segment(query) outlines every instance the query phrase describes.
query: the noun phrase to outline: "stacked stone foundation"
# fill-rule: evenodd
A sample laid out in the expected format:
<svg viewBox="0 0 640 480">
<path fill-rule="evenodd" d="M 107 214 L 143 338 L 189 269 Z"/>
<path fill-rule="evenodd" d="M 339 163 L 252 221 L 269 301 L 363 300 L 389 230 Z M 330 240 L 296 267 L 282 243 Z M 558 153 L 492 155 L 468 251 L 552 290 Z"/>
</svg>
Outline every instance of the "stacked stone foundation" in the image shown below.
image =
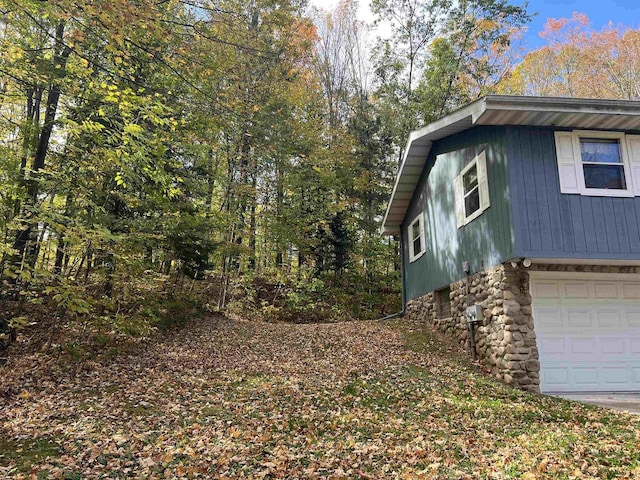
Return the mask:
<svg viewBox="0 0 640 480">
<path fill-rule="evenodd" d="M 474 334 L 477 359 L 486 371 L 505 383 L 524 390 L 539 392 L 540 376 L 540 366 L 532 313 L 528 272 L 520 265 L 513 267 L 509 262 L 475 274 L 450 285 L 450 316 L 439 319 L 436 292 L 431 292 L 407 303 L 407 315 L 411 320 L 426 321 L 445 334 L 454 338 L 471 351 L 473 347 L 470 339 L 468 323 L 465 314 L 467 306 L 478 304 L 482 307 L 482 317 L 476 325 Z"/>
</svg>

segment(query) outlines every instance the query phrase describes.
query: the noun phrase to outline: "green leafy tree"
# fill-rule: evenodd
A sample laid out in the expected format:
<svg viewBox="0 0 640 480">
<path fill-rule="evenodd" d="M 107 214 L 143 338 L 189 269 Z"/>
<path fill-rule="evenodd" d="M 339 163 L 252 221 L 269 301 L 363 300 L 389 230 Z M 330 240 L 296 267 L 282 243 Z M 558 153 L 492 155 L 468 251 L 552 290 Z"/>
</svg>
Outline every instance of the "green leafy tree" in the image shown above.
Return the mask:
<svg viewBox="0 0 640 480">
<path fill-rule="evenodd" d="M 379 41 L 375 62 L 378 81 L 377 98 L 382 117 L 400 153 L 410 131 L 425 123 L 430 122 L 472 100 L 492 91 L 508 71 L 517 53 L 512 47 L 521 30 L 530 19 L 525 7 L 515 6 L 505 0 L 466 0 L 454 2 L 447 0 L 414 1 L 402 0 L 381 0 L 373 2 L 374 12 L 380 21 L 391 18 L 392 33 L 389 39 Z"/>
</svg>

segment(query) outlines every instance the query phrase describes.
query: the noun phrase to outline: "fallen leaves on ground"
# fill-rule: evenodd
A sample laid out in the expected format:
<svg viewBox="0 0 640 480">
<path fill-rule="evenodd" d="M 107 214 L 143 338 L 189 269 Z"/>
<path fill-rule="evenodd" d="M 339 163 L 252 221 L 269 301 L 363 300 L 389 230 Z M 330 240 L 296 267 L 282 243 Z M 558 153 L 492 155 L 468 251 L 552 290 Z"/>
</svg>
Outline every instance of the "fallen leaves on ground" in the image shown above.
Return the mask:
<svg viewBox="0 0 640 480">
<path fill-rule="evenodd" d="M 103 355 L 79 362 L 60 353 L 15 353 L 0 370 L 0 478 L 310 478 L 445 478 L 530 479 L 553 478 L 640 478 L 640 418 L 511 389 L 481 375 L 456 349 L 446 348 L 424 325 L 403 321 L 390 324 L 370 321 L 312 325 L 272 324 L 234 320 L 220 316 L 195 320 L 179 331 L 157 337 L 115 356 Z"/>
</svg>

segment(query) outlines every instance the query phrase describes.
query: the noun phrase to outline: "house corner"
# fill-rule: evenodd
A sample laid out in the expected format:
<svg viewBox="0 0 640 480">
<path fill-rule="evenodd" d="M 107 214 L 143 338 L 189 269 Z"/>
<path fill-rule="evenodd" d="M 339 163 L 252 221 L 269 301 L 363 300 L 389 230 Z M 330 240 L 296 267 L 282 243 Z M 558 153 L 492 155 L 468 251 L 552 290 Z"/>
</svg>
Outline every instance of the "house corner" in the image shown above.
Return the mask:
<svg viewBox="0 0 640 480">
<path fill-rule="evenodd" d="M 486 371 L 499 380 L 516 388 L 536 392 L 540 392 L 540 365 L 532 312 L 532 300 L 529 290 L 529 274 L 519 263 L 514 266 L 507 262 L 455 282 L 445 289 L 434 291 L 408 302 L 407 315 L 411 320 L 426 321 L 444 334 L 453 338 L 466 347 L 470 353 L 475 349 L 478 361 Z M 472 332 L 466 318 L 466 308 L 476 304 L 481 306 L 482 315 Z M 446 302 L 442 297 L 442 292 L 448 293 L 450 309 L 442 308 L 441 303 Z"/>
</svg>

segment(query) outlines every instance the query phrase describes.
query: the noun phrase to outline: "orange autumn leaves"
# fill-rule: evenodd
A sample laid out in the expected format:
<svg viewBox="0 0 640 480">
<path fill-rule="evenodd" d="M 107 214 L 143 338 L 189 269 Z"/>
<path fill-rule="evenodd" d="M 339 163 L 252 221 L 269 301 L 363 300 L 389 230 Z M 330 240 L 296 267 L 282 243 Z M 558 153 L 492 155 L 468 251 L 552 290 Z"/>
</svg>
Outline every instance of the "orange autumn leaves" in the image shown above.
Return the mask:
<svg viewBox="0 0 640 480">
<path fill-rule="evenodd" d="M 270 324 L 216 316 L 194 320 L 181 329 L 112 350 L 99 351 L 80 361 L 65 353 L 66 344 L 40 347 L 26 338 L 14 345 L 6 364 L 0 367 L 0 479 L 58 478 L 375 479 L 505 479 L 600 478 L 635 479 L 640 473 L 639 439 L 640 417 L 617 413 L 549 397 L 517 391 L 491 380 L 472 367 L 466 354 L 428 330 L 424 324 L 403 320 L 392 323 L 361 321 L 330 324 Z"/>
<path fill-rule="evenodd" d="M 500 93 L 506 93 L 541 96 L 559 96 L 622 99 L 640 99 L 640 30 L 629 29 L 611 24 L 600 31 L 593 30 L 587 15 L 575 12 L 571 18 L 555 19 L 550 17 L 540 35 L 548 44 L 526 55 L 521 63 L 513 69 L 512 73 L 499 87 Z"/>
</svg>

